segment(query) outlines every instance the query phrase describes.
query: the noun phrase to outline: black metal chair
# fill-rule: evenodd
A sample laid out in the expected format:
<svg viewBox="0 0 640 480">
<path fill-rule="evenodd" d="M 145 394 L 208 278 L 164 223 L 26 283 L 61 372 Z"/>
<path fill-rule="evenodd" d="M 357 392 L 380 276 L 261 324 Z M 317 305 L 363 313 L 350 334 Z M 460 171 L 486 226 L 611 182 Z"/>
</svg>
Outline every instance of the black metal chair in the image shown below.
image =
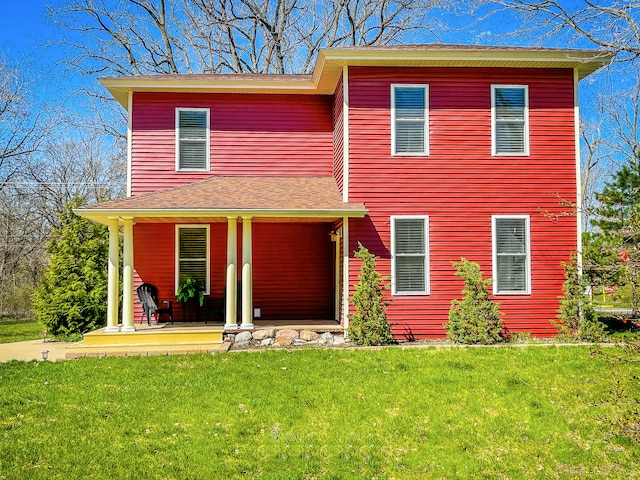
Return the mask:
<svg viewBox="0 0 640 480">
<path fill-rule="evenodd" d="M 158 291 L 154 285 L 146 283 L 142 283 L 136 290 L 137 295 L 143 308 L 143 313 L 140 322 L 140 324 L 146 315 L 148 325 L 151 325 L 151 316 L 156 315 L 156 323 L 164 313 L 168 315 L 172 324 L 173 322 L 172 301 L 167 301 L 167 308 L 159 308 Z"/>
</svg>

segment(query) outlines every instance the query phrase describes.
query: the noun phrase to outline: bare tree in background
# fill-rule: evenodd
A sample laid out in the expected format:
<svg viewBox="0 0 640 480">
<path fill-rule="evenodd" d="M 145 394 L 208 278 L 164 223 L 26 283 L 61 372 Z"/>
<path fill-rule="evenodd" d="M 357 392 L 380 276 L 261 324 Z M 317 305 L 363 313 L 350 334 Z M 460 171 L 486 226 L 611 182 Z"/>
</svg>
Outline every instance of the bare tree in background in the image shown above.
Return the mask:
<svg viewBox="0 0 640 480">
<path fill-rule="evenodd" d="M 17 69 L 11 68 L 6 60 L 0 58 L 0 190 L 17 172 L 28 156 L 35 151 L 39 142 L 43 136 L 43 125 L 39 122 L 40 114 L 36 112 L 35 106 L 29 103 L 30 85 L 26 78 L 26 73 L 21 74 Z"/>
<path fill-rule="evenodd" d="M 103 139 L 93 133 L 66 127 L 69 123 L 60 110 L 56 111 L 39 102 L 27 79 L 28 71 L 9 68 L 8 62 L 0 62 L 0 314 L 25 314 L 31 309 L 30 296 L 46 260 L 45 245 L 52 227 L 58 223 L 57 211 L 62 209 L 66 201 L 80 194 L 93 201 L 111 198 L 123 193 L 126 170 L 123 166 L 124 148 L 115 144 L 107 145 Z"/>
<path fill-rule="evenodd" d="M 569 2 L 565 0 L 485 0 L 490 6 L 508 9 L 523 16 L 522 28 L 516 33 L 544 38 L 565 39 L 566 43 L 575 45 L 586 40 L 589 48 L 595 47 L 619 53 L 618 60 L 636 60 L 640 55 L 640 2 L 625 0 L 578 0 Z"/>
<path fill-rule="evenodd" d="M 441 26 L 431 13 L 450 4 L 450 0 L 241 0 L 68 0 L 63 6 L 51 10 L 51 16 L 63 28 L 80 34 L 82 42 L 63 42 L 70 46 L 73 53 L 69 60 L 71 67 L 85 74 L 128 75 L 191 73 L 305 73 L 310 70 L 320 47 L 367 45 L 381 45 L 400 42 L 408 39 L 420 43 L 437 40 L 437 31 Z"/>
<path fill-rule="evenodd" d="M 50 131 L 47 138 L 41 141 L 38 151 L 31 152 L 0 191 L 0 314 L 25 314 L 31 309 L 30 295 L 46 262 L 46 244 L 52 228 L 60 226 L 58 212 L 63 210 L 66 203 L 80 196 L 90 203 L 123 196 L 125 192 L 126 160 L 125 148 L 117 138 L 116 144 L 106 142 L 100 134 L 89 129 L 81 130 L 71 127 L 65 128 L 58 125 L 56 132 Z"/>
</svg>

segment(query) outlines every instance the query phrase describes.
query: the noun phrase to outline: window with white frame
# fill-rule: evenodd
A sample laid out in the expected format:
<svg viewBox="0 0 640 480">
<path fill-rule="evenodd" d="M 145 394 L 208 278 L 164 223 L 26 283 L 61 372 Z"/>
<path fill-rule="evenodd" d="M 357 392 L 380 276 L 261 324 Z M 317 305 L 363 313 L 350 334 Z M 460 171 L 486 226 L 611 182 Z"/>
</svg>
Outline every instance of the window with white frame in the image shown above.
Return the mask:
<svg viewBox="0 0 640 480">
<path fill-rule="evenodd" d="M 529 216 L 492 216 L 493 229 L 493 294 L 529 294 L 531 289 L 530 254 L 530 229 Z"/>
<path fill-rule="evenodd" d="M 429 138 L 428 125 L 428 85 L 403 85 L 391 85 L 392 125 L 392 155 L 428 155 L 429 151 L 428 138 Z"/>
<path fill-rule="evenodd" d="M 203 108 L 192 109 L 180 108 L 176 108 L 176 170 L 183 171 L 208 171 L 210 162 L 209 155 L 209 109 Z"/>
<path fill-rule="evenodd" d="M 528 87 L 520 85 L 492 85 L 491 89 L 492 109 L 492 155 L 529 155 L 528 115 Z"/>
<path fill-rule="evenodd" d="M 209 248 L 209 225 L 177 225 L 176 228 L 176 295 L 179 285 L 188 278 L 193 278 L 199 282 L 205 290 L 205 295 L 209 294 L 210 287 Z"/>
<path fill-rule="evenodd" d="M 429 264 L 428 233 L 428 216 L 392 216 L 391 221 L 392 268 L 392 291 L 393 295 L 429 294 Z"/>
</svg>

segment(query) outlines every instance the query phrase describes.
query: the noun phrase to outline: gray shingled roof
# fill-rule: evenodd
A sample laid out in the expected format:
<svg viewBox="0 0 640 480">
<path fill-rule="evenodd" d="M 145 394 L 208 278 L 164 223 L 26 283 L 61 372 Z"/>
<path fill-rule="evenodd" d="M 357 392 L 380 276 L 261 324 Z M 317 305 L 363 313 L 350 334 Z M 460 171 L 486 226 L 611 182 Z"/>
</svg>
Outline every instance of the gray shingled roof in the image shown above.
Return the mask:
<svg viewBox="0 0 640 480">
<path fill-rule="evenodd" d="M 207 179 L 186 185 L 117 200 L 93 204 L 83 207 L 80 211 L 91 211 L 97 213 L 103 210 L 208 210 L 245 210 L 302 211 L 310 212 L 319 211 L 346 211 L 361 212 L 365 211 L 364 205 L 359 203 L 344 203 L 333 176 L 306 176 L 294 177 L 272 176 L 213 176 Z"/>
</svg>

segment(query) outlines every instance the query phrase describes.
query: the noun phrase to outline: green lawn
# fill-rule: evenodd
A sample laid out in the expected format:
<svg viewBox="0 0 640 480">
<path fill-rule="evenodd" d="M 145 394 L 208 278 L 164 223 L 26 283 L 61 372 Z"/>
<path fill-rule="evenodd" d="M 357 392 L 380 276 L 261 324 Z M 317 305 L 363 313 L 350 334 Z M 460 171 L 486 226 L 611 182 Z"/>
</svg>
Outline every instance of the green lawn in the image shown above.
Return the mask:
<svg viewBox="0 0 640 480">
<path fill-rule="evenodd" d="M 0 343 L 4 343 L 17 342 L 42 338 L 44 327 L 32 317 L 20 317 L 0 315 Z M 2 478 L 0 474 L 0 479 Z"/>
<path fill-rule="evenodd" d="M 640 369 L 639 363 L 621 363 L 613 370 L 611 361 L 597 354 L 591 359 L 589 347 L 534 347 L 353 350 L 311 350 L 248 352 L 193 356 L 87 359 L 56 363 L 9 363 L 0 365 L 0 479 L 98 478 L 193 479 L 266 478 L 270 479 L 419 478 L 639 478 L 640 444 L 618 433 L 632 417 L 628 400 L 640 398 L 639 382 L 629 377 Z M 611 399 L 614 370 L 624 392 L 620 401 Z M 608 350 L 609 354 L 620 354 L 622 350 Z"/>
</svg>

